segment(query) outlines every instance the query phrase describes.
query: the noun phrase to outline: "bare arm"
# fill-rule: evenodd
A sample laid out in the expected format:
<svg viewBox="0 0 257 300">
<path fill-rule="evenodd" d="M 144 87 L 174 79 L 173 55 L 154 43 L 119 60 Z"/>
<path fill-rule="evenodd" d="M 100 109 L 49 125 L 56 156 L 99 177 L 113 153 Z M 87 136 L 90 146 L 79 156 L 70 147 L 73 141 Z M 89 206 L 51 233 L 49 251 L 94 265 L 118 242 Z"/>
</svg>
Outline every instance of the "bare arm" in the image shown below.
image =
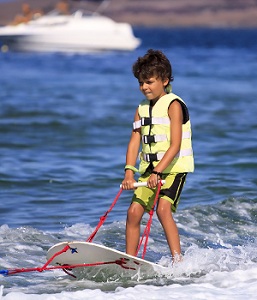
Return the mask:
<svg viewBox="0 0 257 300">
<path fill-rule="evenodd" d="M 137 159 L 141 141 L 141 133 L 140 129 L 137 129 L 132 131 L 126 154 L 126 165 L 128 165 L 135 166 L 136 164 Z M 133 184 L 135 181 L 134 177 L 134 173 L 132 170 L 128 169 L 125 172 L 124 180 L 122 181 L 122 185 L 123 189 L 134 189 Z M 140 119 L 138 114 L 138 110 L 136 110 L 134 121 L 138 121 Z"/>
</svg>

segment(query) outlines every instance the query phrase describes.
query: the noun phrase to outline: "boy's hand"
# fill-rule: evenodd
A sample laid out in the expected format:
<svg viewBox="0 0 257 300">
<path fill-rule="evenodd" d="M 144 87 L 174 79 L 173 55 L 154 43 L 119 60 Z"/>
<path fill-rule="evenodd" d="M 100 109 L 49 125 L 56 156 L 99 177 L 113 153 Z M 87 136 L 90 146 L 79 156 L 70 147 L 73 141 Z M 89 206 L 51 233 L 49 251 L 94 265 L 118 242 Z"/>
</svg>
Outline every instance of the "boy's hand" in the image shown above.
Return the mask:
<svg viewBox="0 0 257 300">
<path fill-rule="evenodd" d="M 156 174 L 151 174 L 147 182 L 147 186 L 150 188 L 152 188 L 152 189 L 156 187 L 158 183 L 158 180 L 160 180 L 159 176 Z"/>
<path fill-rule="evenodd" d="M 135 183 L 136 183 L 135 179 L 133 178 L 126 178 L 126 176 L 122 182 L 122 189 L 127 190 L 135 189 L 134 184 Z"/>
<path fill-rule="evenodd" d="M 157 186 L 158 182 L 162 179 L 162 175 L 164 175 L 162 173 L 155 170 L 153 170 L 152 173 L 148 179 L 147 184 L 148 187 L 153 189 L 154 188 Z"/>
</svg>

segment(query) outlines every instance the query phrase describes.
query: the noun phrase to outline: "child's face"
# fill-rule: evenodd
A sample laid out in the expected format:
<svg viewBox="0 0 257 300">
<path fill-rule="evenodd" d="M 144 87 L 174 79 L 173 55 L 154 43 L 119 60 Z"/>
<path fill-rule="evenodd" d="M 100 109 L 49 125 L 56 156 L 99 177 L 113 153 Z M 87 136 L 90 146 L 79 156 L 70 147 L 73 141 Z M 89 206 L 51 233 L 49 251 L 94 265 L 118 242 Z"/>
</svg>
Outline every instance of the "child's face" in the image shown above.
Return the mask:
<svg viewBox="0 0 257 300">
<path fill-rule="evenodd" d="M 167 78 L 164 82 L 161 78 L 154 77 L 154 76 L 144 80 L 143 79 L 139 79 L 139 83 L 141 92 L 142 92 L 149 101 L 153 101 L 154 100 L 156 101 L 161 97 L 166 94 L 165 90 L 165 86 L 168 84 L 168 80 Z"/>
</svg>

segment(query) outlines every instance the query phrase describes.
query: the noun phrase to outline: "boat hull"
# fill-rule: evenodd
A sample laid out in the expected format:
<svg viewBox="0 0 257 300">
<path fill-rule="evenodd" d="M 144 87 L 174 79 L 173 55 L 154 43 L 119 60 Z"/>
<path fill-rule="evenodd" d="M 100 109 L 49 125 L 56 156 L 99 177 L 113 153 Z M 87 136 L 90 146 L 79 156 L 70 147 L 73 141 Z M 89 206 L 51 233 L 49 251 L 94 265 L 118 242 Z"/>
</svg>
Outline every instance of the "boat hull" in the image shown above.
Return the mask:
<svg viewBox="0 0 257 300">
<path fill-rule="evenodd" d="M 82 52 L 103 51 L 110 50 L 131 51 L 140 45 L 140 40 L 134 36 L 131 26 L 126 23 L 117 23 L 110 19 L 102 16 L 81 17 L 69 16 L 46 16 L 25 24 L 21 24 L 17 26 L 7 26 L 0 28 L 0 40 L 2 45 L 6 45 L 10 50 L 29 51 L 40 51 Z"/>
</svg>

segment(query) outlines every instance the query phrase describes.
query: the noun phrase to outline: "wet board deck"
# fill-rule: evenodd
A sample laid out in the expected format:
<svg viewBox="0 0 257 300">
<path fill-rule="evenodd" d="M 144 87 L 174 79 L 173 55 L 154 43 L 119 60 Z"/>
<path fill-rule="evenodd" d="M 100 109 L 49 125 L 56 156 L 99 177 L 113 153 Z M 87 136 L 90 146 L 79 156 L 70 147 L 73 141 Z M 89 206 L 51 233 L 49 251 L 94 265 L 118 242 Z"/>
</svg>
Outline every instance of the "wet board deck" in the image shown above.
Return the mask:
<svg viewBox="0 0 257 300">
<path fill-rule="evenodd" d="M 78 278 L 89 278 L 94 277 L 95 280 L 103 280 L 103 278 L 107 279 L 111 277 L 130 277 L 138 274 L 141 277 L 153 277 L 167 270 L 168 268 L 137 257 L 132 256 L 120 251 L 98 244 L 86 242 L 75 241 L 71 242 L 64 242 L 56 244 L 49 249 L 47 253 L 47 261 L 58 252 L 63 250 L 69 244 L 69 249 L 54 258 L 50 265 L 66 266 L 67 266 L 82 265 L 81 267 L 72 269 L 72 273 Z"/>
</svg>

